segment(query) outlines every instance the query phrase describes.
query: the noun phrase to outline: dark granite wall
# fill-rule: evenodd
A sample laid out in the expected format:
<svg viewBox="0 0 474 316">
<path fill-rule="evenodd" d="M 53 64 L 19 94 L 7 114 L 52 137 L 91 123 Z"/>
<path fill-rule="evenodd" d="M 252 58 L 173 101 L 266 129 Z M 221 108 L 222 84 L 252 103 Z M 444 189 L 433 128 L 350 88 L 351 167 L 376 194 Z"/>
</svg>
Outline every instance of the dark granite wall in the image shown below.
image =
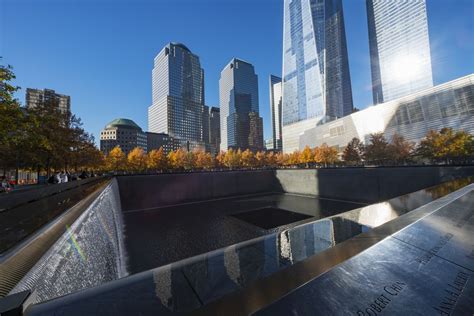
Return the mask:
<svg viewBox="0 0 474 316">
<path fill-rule="evenodd" d="M 474 166 L 457 167 L 435 166 L 425 167 L 395 167 L 373 168 L 344 168 L 322 169 L 289 169 L 276 171 L 276 177 L 282 189 L 286 192 L 290 193 L 314 195 L 321 197 L 369 203 L 378 202 L 409 193 L 457 178 L 474 175 Z"/>
<path fill-rule="evenodd" d="M 474 166 L 459 167 L 433 166 L 425 167 L 403 167 L 303 169 L 268 170 L 213 172 L 153 175 L 131 176 L 119 176 L 118 180 L 122 207 L 123 211 L 159 207 L 181 203 L 227 197 L 231 196 L 270 192 L 284 192 L 360 202 L 371 203 L 381 201 L 419 190 L 428 187 L 456 178 L 474 175 Z"/>
<path fill-rule="evenodd" d="M 273 170 L 258 170 L 256 171 L 203 172 L 199 173 L 167 174 L 155 175 L 131 176 L 122 176 L 118 177 L 119 189 L 123 211 L 140 209 L 159 207 L 181 203 L 227 197 L 231 196 L 269 192 L 281 192 L 275 177 Z"/>
</svg>

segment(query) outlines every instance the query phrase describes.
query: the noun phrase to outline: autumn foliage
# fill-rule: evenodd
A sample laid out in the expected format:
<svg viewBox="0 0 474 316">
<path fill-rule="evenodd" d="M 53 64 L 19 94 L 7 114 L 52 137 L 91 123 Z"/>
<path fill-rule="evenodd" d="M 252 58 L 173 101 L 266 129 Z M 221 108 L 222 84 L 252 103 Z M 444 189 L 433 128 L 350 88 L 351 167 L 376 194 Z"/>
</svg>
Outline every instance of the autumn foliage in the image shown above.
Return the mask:
<svg viewBox="0 0 474 316">
<path fill-rule="evenodd" d="M 135 172 L 158 172 L 204 170 L 227 169 L 233 170 L 242 169 L 289 167 L 310 168 L 315 167 L 369 165 L 398 165 L 426 160 L 434 162 L 439 161 L 452 162 L 465 161 L 474 157 L 474 140 L 473 136 L 462 131 L 455 132 L 451 129 L 443 129 L 439 132 L 431 131 L 418 145 L 405 140 L 402 136 L 395 134 L 388 140 L 380 133 L 370 135 L 367 144 L 363 144 L 359 139 L 354 138 L 341 150 L 324 144 L 315 148 L 306 147 L 301 151 L 296 151 L 289 153 L 242 150 L 229 149 L 228 151 L 222 151 L 215 156 L 201 150 L 189 152 L 183 149 L 179 149 L 166 154 L 162 148 L 145 153 L 142 148 L 135 148 L 126 156 L 119 147 L 115 147 L 105 159 L 106 168 L 110 171 Z"/>
</svg>

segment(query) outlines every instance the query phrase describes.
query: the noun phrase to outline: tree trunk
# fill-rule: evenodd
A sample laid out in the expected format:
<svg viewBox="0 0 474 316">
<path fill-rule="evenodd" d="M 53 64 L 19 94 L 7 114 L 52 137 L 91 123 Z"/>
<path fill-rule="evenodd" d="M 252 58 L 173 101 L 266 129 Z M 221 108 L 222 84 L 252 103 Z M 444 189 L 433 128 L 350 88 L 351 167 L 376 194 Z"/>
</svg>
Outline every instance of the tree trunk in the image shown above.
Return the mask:
<svg viewBox="0 0 474 316">
<path fill-rule="evenodd" d="M 39 184 L 40 174 L 40 166 L 41 165 L 37 164 L 37 184 Z"/>
<path fill-rule="evenodd" d="M 19 154 L 17 151 L 16 155 L 16 159 L 15 176 L 15 184 L 18 185 L 19 183 L 19 178 L 18 180 L 19 174 Z"/>
</svg>

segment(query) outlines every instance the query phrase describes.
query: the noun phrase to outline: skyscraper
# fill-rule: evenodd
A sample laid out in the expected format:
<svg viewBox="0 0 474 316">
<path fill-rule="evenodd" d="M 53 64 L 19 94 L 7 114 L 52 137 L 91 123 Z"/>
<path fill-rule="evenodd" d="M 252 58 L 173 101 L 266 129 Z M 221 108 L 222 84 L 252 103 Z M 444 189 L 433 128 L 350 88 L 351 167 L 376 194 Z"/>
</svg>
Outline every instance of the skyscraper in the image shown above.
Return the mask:
<svg viewBox="0 0 474 316">
<path fill-rule="evenodd" d="M 282 114 L 283 150 L 287 152 L 302 148 L 306 145 L 301 143 L 299 137 L 306 130 L 313 127 L 322 122 L 350 114 L 353 108 L 349 68 L 343 15 L 342 0 L 284 0 L 283 77 L 283 95 Z"/>
<path fill-rule="evenodd" d="M 219 152 L 221 139 L 220 138 L 220 109 L 217 107 L 210 107 L 209 116 L 209 141 L 211 149 L 211 153 L 215 154 Z"/>
<path fill-rule="evenodd" d="M 253 65 L 239 59 L 234 58 L 229 63 L 222 71 L 219 82 L 220 96 L 221 143 L 220 150 L 226 150 L 229 148 L 259 150 L 263 149 L 263 126 L 262 119 L 259 115 L 258 90 L 258 79 L 255 73 Z"/>
<path fill-rule="evenodd" d="M 373 100 L 374 104 L 386 102 L 433 86 L 428 26 L 425 0 L 396 1 L 386 0 L 366 0 L 369 32 L 369 43 L 371 59 L 371 67 L 373 94 Z"/>
<path fill-rule="evenodd" d="M 50 106 L 55 107 L 64 113 L 69 113 L 71 105 L 70 96 L 65 95 L 56 93 L 55 91 L 50 89 L 46 89 L 42 90 L 38 89 L 26 88 L 26 107 L 30 109 L 40 106 Z"/>
<path fill-rule="evenodd" d="M 165 133 L 178 140 L 189 142 L 190 148 L 205 148 L 206 136 L 205 125 L 203 125 L 203 116 L 206 112 L 204 106 L 204 72 L 200 65 L 199 57 L 191 52 L 185 45 L 178 43 L 168 43 L 154 59 L 154 66 L 152 74 L 152 104 L 148 110 L 148 128 L 150 132 L 157 133 Z"/>
<path fill-rule="evenodd" d="M 273 150 L 282 150 L 282 120 L 281 116 L 282 106 L 282 82 L 281 78 L 270 74 L 270 104 L 272 127 L 272 138 L 273 142 L 272 147 Z"/>
</svg>

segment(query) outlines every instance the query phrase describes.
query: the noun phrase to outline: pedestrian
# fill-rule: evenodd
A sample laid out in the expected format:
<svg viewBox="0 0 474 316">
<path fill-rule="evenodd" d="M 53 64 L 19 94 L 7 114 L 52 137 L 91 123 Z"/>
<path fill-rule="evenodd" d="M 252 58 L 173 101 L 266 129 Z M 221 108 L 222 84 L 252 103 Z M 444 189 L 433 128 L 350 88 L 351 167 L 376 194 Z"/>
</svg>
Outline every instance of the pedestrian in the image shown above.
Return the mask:
<svg viewBox="0 0 474 316">
<path fill-rule="evenodd" d="M 60 184 L 62 179 L 61 178 L 61 173 L 59 172 L 57 172 L 55 176 L 55 183 Z"/>
<path fill-rule="evenodd" d="M 68 178 L 66 173 L 67 172 L 63 171 L 61 173 L 61 183 L 66 183 L 68 182 Z"/>
<path fill-rule="evenodd" d="M 6 177 L 3 177 L 1 184 L 1 186 L 3 189 L 3 191 L 7 193 L 11 191 L 11 186 Z"/>
</svg>

